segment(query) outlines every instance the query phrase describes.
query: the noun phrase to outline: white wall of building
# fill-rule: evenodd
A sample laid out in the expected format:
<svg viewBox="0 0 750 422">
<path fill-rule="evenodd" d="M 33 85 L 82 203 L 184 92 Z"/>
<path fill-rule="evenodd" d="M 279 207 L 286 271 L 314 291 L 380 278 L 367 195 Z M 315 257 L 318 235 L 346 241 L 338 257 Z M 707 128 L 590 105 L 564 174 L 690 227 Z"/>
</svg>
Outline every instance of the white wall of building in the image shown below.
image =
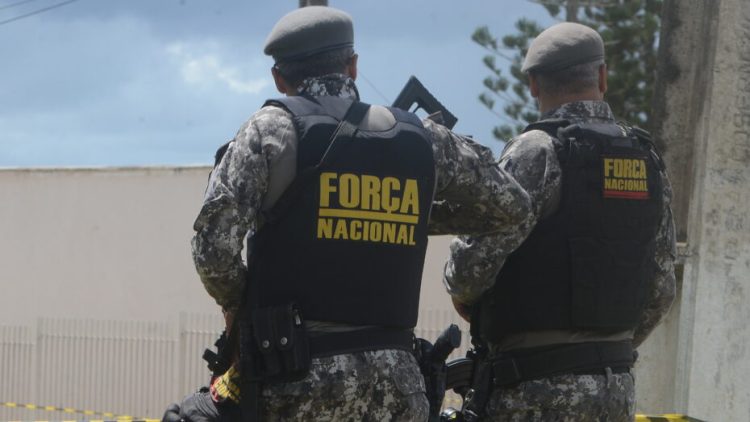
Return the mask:
<svg viewBox="0 0 750 422">
<path fill-rule="evenodd" d="M 200 205 L 208 168 L 188 168 L 0 170 L 0 282 L 4 291 L 0 296 L 0 322 L 7 324 L 23 324 L 40 317 L 153 320 L 171 320 L 182 310 L 201 312 L 215 312 L 216 308 L 205 293 L 194 271 L 190 251 L 191 227 Z"/>
<path fill-rule="evenodd" d="M 205 292 L 194 269 L 190 249 L 193 222 L 200 208 L 209 167 L 185 167 L 181 168 L 44 169 L 0 170 L 0 285 L 4 291 L 0 295 L 0 324 L 26 324 L 39 317 L 48 317 L 144 320 L 174 320 L 180 312 L 207 313 L 217 312 L 218 308 Z M 451 306 L 441 283 L 443 263 L 447 254 L 448 237 L 431 239 L 422 292 L 422 303 L 430 308 Z"/>
</svg>

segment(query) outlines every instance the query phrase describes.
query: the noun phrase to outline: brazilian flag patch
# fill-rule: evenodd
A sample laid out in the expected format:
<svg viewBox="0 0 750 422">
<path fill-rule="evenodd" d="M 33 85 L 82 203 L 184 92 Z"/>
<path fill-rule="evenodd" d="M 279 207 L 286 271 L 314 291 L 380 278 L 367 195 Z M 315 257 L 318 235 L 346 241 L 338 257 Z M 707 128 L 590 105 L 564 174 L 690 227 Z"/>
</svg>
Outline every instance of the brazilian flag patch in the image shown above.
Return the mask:
<svg viewBox="0 0 750 422">
<path fill-rule="evenodd" d="M 604 198 L 612 198 L 634 200 L 646 200 L 650 198 L 648 187 L 648 173 L 647 158 L 639 156 L 624 156 L 604 155 L 602 158 L 603 174 L 602 172 L 603 184 L 603 194 Z"/>
</svg>

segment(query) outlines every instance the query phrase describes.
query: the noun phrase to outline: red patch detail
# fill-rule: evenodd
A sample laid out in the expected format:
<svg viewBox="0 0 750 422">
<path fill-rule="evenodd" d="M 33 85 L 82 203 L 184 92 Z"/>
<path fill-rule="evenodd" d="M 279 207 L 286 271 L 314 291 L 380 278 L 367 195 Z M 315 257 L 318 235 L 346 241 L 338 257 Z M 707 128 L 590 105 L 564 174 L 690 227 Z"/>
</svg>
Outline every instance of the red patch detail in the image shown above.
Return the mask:
<svg viewBox="0 0 750 422">
<path fill-rule="evenodd" d="M 604 190 L 604 197 L 607 198 L 635 199 L 641 200 L 645 200 L 649 199 L 649 192 L 638 192 L 622 191 Z"/>
</svg>

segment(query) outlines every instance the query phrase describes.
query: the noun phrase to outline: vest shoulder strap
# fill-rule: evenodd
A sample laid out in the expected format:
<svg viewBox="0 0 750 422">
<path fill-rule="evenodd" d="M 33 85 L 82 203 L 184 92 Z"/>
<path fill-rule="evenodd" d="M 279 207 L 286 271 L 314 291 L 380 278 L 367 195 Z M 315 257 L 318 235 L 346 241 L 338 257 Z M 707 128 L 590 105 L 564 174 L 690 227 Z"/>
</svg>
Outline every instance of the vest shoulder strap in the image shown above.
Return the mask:
<svg viewBox="0 0 750 422">
<path fill-rule="evenodd" d="M 650 133 L 642 128 L 635 126 L 631 126 L 623 122 L 617 122 L 629 134 L 636 137 L 640 142 L 648 147 L 653 158 L 660 168 L 661 171 L 665 171 L 666 167 L 660 152 Z"/>
<path fill-rule="evenodd" d="M 411 112 L 394 107 L 387 107 L 394 117 L 398 122 L 410 124 L 422 128 L 423 126 L 422 122 L 417 115 Z"/>
<path fill-rule="evenodd" d="M 320 168 L 324 166 L 332 151 L 339 141 L 349 139 L 353 137 L 357 130 L 359 125 L 371 106 L 361 102 L 355 101 L 350 104 L 348 109 L 337 127 L 334 131 L 327 149 L 321 158 L 317 165 L 305 168 L 299 171 L 297 175 L 279 198 L 272 208 L 263 213 L 266 223 L 271 223 L 279 220 L 290 208 L 295 201 L 303 192 L 306 185 L 313 180 Z"/>
<path fill-rule="evenodd" d="M 541 130 L 547 133 L 553 137 L 557 137 L 559 129 L 564 128 L 570 126 L 570 121 L 563 119 L 546 119 L 531 123 L 524 128 L 523 133 L 533 130 Z"/>
<path fill-rule="evenodd" d="M 351 105 L 357 101 L 351 98 L 346 98 L 331 96 L 314 97 L 306 95 L 299 95 L 267 100 L 263 106 L 276 106 L 285 109 L 295 117 L 301 116 L 318 115 L 325 115 L 333 117 L 338 120 L 342 120 Z"/>
<path fill-rule="evenodd" d="M 524 133 L 533 130 L 540 130 L 546 132 L 552 139 L 553 145 L 561 165 L 563 165 L 567 160 L 568 143 L 565 136 L 562 135 L 564 131 L 571 127 L 570 121 L 565 119 L 545 119 L 527 125 L 523 132 Z"/>
</svg>

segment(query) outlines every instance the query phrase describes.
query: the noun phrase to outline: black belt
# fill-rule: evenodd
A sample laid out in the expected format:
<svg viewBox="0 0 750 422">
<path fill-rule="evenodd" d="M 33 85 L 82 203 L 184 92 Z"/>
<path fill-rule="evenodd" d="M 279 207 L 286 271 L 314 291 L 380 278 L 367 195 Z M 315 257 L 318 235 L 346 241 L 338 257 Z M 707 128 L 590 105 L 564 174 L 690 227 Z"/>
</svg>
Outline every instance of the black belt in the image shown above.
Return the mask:
<svg viewBox="0 0 750 422">
<path fill-rule="evenodd" d="M 615 374 L 627 373 L 631 372 L 631 366 L 621 366 L 619 367 L 610 367 L 594 369 L 590 369 L 575 371 L 570 372 L 570 374 L 577 375 L 607 375 L 607 368 L 609 369 L 610 373 Z"/>
<path fill-rule="evenodd" d="M 310 353 L 313 357 L 321 357 L 349 353 L 389 349 L 399 349 L 411 352 L 414 346 L 414 333 L 410 330 L 376 329 L 364 329 L 351 331 L 334 333 L 328 333 L 309 337 Z"/>
<path fill-rule="evenodd" d="M 635 356 L 631 341 L 623 342 L 607 342 L 585 343 L 567 345 L 519 354 L 512 353 L 502 354 L 496 358 L 492 359 L 492 366 L 495 386 L 506 386 L 529 380 L 564 374 L 605 374 L 604 368 L 616 368 L 618 372 L 624 372 L 634 364 Z"/>
</svg>

